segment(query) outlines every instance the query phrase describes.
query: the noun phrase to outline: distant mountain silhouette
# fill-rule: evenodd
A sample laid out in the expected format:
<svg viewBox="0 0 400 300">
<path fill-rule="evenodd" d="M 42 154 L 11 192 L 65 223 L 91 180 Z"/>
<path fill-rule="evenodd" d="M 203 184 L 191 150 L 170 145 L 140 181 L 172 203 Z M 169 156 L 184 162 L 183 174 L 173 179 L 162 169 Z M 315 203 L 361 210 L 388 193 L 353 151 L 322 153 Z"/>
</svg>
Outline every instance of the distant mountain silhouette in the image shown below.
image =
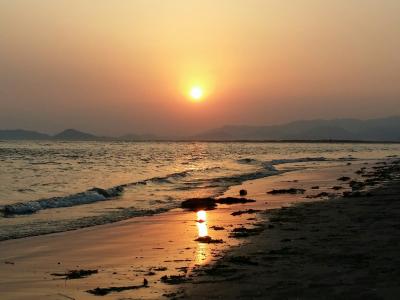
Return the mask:
<svg viewBox="0 0 400 300">
<path fill-rule="evenodd" d="M 197 135 L 184 138 L 175 139 L 171 138 L 169 140 L 189 140 L 212 141 L 247 140 L 261 141 L 262 140 L 286 141 L 301 140 L 331 140 L 354 141 L 387 141 L 400 142 L 400 116 L 366 120 L 350 119 L 316 120 L 309 120 L 297 121 L 281 125 L 265 126 L 226 126 L 210 130 Z M 106 137 L 98 136 L 73 129 L 67 129 L 53 136 L 33 131 L 22 130 L 0 130 L 0 140 L 68 140 L 72 141 L 105 140 L 142 141 L 153 141 L 168 140 L 168 139 L 149 134 L 129 134 L 117 137 Z"/>
<path fill-rule="evenodd" d="M 337 140 L 380 141 L 400 141 L 400 117 L 391 117 L 387 118 L 365 120 L 349 119 L 317 120 L 297 121 L 281 125 L 267 126 L 226 126 L 207 131 L 192 137 L 192 139 L 201 140 Z"/>
<path fill-rule="evenodd" d="M 0 140 L 46 140 L 51 139 L 51 136 L 41 133 L 38 132 L 19 129 L 15 129 L 17 130 L 0 130 Z"/>
<path fill-rule="evenodd" d="M 154 135 L 146 134 L 129 134 L 118 137 L 109 137 L 99 136 L 74 129 L 67 129 L 59 133 L 54 135 L 50 135 L 32 131 L 17 129 L 19 130 L 0 130 L 0 140 L 55 140 L 78 141 L 115 140 L 132 141 L 142 141 L 161 140 L 161 138 Z"/>
<path fill-rule="evenodd" d="M 53 136 L 53 139 L 62 140 L 97 140 L 101 138 L 88 133 L 83 132 L 73 129 L 67 129 Z"/>
</svg>

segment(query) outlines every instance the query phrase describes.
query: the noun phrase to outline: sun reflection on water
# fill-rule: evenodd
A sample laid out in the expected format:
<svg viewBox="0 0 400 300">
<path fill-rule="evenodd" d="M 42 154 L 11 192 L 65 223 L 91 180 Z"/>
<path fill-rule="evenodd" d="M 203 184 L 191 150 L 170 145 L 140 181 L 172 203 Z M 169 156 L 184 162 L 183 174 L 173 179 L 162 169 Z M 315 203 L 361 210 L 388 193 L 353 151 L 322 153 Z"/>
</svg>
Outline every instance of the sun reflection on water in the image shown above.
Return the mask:
<svg viewBox="0 0 400 300">
<path fill-rule="evenodd" d="M 202 210 L 196 213 L 197 217 L 197 221 L 198 237 L 204 237 L 208 236 L 207 214 L 206 211 Z M 206 261 L 209 255 L 209 248 L 207 244 L 203 243 L 198 243 L 197 247 L 195 263 L 199 265 L 204 264 Z"/>
<path fill-rule="evenodd" d="M 207 216 L 206 211 L 202 210 L 201 210 L 197 212 L 197 221 L 200 222 L 206 222 L 207 220 Z"/>
<path fill-rule="evenodd" d="M 205 223 L 197 223 L 198 231 L 198 237 L 204 237 L 208 236 L 208 231 L 207 224 Z"/>
</svg>

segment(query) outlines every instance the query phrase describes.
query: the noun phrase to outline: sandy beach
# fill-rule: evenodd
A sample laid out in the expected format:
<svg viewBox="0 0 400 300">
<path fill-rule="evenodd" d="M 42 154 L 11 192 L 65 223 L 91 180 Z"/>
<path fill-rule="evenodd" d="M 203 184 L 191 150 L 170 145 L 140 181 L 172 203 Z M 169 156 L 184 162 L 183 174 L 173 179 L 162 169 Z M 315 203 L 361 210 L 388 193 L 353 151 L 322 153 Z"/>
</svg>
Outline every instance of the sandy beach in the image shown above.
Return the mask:
<svg viewBox="0 0 400 300">
<path fill-rule="evenodd" d="M 398 238 L 400 231 L 400 204 L 399 200 L 400 184 L 400 169 L 397 161 L 397 166 L 388 167 L 391 176 L 380 177 L 382 186 L 372 190 L 370 194 L 353 197 L 336 198 L 325 201 L 301 204 L 268 212 L 266 212 L 267 222 L 263 224 L 264 231 L 255 237 L 250 237 L 250 242 L 243 246 L 237 247 L 211 268 L 204 272 L 196 282 L 182 292 L 183 298 L 188 299 L 398 299 L 400 295 L 399 251 L 400 245 Z"/>
<path fill-rule="evenodd" d="M 217 209 L 206 212 L 207 222 L 198 222 L 196 212 L 177 209 L 159 215 L 135 218 L 121 222 L 67 232 L 0 242 L 1 264 L 0 299 L 135 299 L 186 298 L 198 299 L 269 298 L 275 299 L 300 298 L 318 298 L 321 293 L 328 298 L 351 298 L 357 297 L 394 299 L 399 295 L 397 242 L 399 205 L 396 201 L 398 192 L 398 167 L 388 167 L 380 162 L 358 163 L 336 162 L 246 182 L 239 186 L 232 187 L 223 195 L 238 197 L 240 189 L 246 189 L 247 197 L 257 202 L 243 204 L 219 205 Z M 350 192 L 349 180 L 339 181 L 340 177 L 347 176 L 358 182 L 370 173 L 380 171 L 392 174 L 375 178 L 377 182 L 386 186 L 373 191 L 373 196 L 338 198 L 344 192 Z M 209 235 L 215 243 L 202 243 L 195 239 Z M 273 190 L 286 190 L 295 187 L 299 192 L 266 193 Z M 75 270 L 77 276 L 69 276 Z"/>
</svg>

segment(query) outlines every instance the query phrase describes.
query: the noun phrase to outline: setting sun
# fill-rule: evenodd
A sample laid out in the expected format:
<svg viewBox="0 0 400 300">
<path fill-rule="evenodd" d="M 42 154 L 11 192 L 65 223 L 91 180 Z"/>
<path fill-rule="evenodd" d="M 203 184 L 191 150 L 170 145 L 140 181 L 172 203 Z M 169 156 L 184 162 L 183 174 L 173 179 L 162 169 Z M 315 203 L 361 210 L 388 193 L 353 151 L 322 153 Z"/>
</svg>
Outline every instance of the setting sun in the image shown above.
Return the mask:
<svg viewBox="0 0 400 300">
<path fill-rule="evenodd" d="M 192 87 L 190 91 L 190 96 L 192 99 L 192 100 L 196 101 L 200 101 L 202 99 L 203 95 L 203 89 L 201 87 L 195 86 L 196 87 Z"/>
</svg>

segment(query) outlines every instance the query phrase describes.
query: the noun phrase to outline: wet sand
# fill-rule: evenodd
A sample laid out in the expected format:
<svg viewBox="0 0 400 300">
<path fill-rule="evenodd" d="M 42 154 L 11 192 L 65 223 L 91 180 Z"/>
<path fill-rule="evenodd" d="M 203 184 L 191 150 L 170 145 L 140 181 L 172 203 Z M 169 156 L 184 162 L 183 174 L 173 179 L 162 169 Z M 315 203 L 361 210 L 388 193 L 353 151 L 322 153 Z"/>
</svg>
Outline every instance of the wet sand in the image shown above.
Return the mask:
<svg viewBox="0 0 400 300">
<path fill-rule="evenodd" d="M 215 210 L 207 211 L 207 223 L 196 222 L 196 213 L 179 209 L 155 216 L 136 218 L 121 222 L 57 234 L 0 242 L 0 299 L 100 299 L 152 299 L 182 297 L 203 298 L 259 297 L 264 297 L 272 284 L 281 284 L 285 288 L 299 276 L 299 271 L 290 271 L 302 265 L 295 260 L 287 261 L 292 254 L 270 256 L 269 251 L 282 249 L 282 244 L 297 248 L 303 244 L 307 247 L 322 252 L 332 247 L 309 235 L 313 232 L 308 226 L 321 230 L 317 221 L 326 220 L 315 213 L 322 212 L 329 217 L 332 212 L 330 201 L 275 211 L 278 217 L 298 211 L 304 214 L 289 223 L 283 219 L 272 224 L 273 228 L 266 223 L 270 217 L 271 210 L 294 203 L 321 200 L 305 197 L 325 191 L 331 192 L 334 183 L 345 187 L 336 193 L 341 193 L 349 188 L 347 183 L 337 181 L 338 176 L 348 175 L 354 178 L 360 178 L 353 173 L 360 168 L 361 163 L 349 165 L 345 162 L 285 173 L 281 175 L 247 182 L 228 190 L 224 196 L 239 196 L 239 189 L 247 189 L 247 197 L 258 201 L 250 204 L 221 205 Z M 96 270 L 95 274 L 83 278 L 66 280 L 59 276 L 51 275 L 79 269 Z M 306 189 L 305 195 L 295 194 L 269 195 L 266 191 L 292 187 Z M 97 296 L 86 292 L 97 288 L 130 287 L 130 289 L 113 291 L 105 296 Z M 224 240 L 219 244 L 197 243 L 196 238 L 205 235 Z M 283 282 L 269 284 L 262 275 L 281 278 Z M 260 214 L 248 213 L 232 216 L 232 212 L 245 211 L 249 209 L 260 210 Z M 340 238 L 331 238 L 329 232 L 321 236 L 335 244 Z M 257 230 L 232 234 L 235 228 L 244 228 Z M 315 218 L 306 226 L 300 222 L 309 215 Z M 326 270 L 317 263 L 314 274 Z M 356 215 L 351 206 L 341 209 Z M 315 255 L 311 251 L 309 256 L 301 255 L 299 259 L 311 258 Z M 217 265 L 226 264 L 229 259 L 229 265 L 224 271 Z M 334 229 L 336 220 L 332 216 L 330 230 Z M 232 256 L 246 256 L 235 260 Z M 240 284 L 232 284 L 239 279 Z M 304 226 L 308 231 L 301 231 Z M 367 207 L 369 211 L 375 206 Z M 254 240 L 253 233 L 258 234 Z"/>
<path fill-rule="evenodd" d="M 390 171 L 392 175 L 386 178 L 379 178 L 384 185 L 374 189 L 369 196 L 341 198 L 302 204 L 269 212 L 265 215 L 267 220 L 263 225 L 265 230 L 255 237 L 250 238 L 249 243 L 235 248 L 205 272 L 200 273 L 195 282 L 187 286 L 179 295 L 186 299 L 400 299 L 400 293 L 400 206 L 400 165 Z"/>
</svg>

